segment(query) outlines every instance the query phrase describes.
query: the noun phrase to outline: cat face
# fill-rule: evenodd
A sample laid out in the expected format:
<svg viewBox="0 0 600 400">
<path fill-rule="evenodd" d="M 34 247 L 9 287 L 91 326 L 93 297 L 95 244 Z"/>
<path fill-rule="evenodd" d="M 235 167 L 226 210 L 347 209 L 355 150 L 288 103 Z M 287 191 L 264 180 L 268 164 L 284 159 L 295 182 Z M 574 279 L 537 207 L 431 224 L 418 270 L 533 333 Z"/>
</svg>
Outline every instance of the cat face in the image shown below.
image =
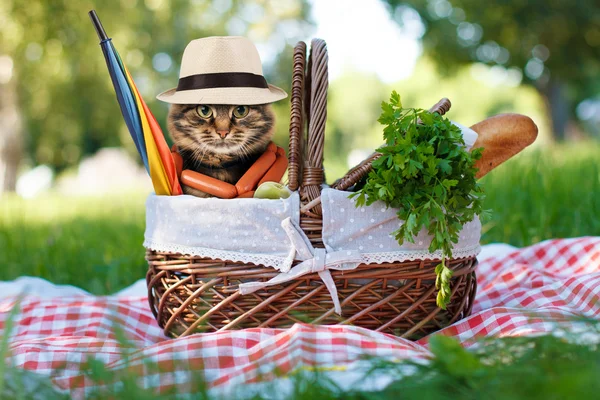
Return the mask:
<svg viewBox="0 0 600 400">
<path fill-rule="evenodd" d="M 273 136 L 273 129 L 274 115 L 269 104 L 248 106 L 234 105 L 183 105 L 173 104 L 169 110 L 168 125 L 169 131 L 179 150 L 200 163 L 214 163 L 249 158 L 258 153 L 263 152 Z"/>
</svg>

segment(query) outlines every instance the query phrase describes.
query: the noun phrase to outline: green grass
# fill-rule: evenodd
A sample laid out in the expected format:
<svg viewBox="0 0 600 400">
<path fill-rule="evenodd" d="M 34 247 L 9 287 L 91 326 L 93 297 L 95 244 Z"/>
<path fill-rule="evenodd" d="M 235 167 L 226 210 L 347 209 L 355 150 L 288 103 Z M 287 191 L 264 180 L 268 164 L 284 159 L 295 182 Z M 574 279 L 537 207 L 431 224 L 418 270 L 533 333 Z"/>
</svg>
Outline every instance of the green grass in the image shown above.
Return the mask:
<svg viewBox="0 0 600 400">
<path fill-rule="evenodd" d="M 0 198 L 0 280 L 7 280 L 26 275 L 42 277 L 55 283 L 76 285 L 97 294 L 105 294 L 114 292 L 145 276 L 146 268 L 143 245 L 145 194 L 133 193 L 109 197 L 66 197 L 51 195 L 36 199 L 23 200 L 11 195 Z"/>
<path fill-rule="evenodd" d="M 595 143 L 581 143 L 583 144 L 557 146 L 527 151 L 494 170 L 482 180 L 487 195 L 485 206 L 493 212 L 492 219 L 484 224 L 483 243 L 503 242 L 518 246 L 526 246 L 546 239 L 593 235 L 600 236 L 600 155 L 600 145 Z"/>
<path fill-rule="evenodd" d="M 279 385 L 266 383 L 256 395 L 249 397 L 247 385 L 239 385 L 228 398 L 275 399 L 283 398 L 297 400 L 321 399 L 326 400 L 363 400 L 372 399 L 383 400 L 402 399 L 406 400 L 453 399 L 529 400 L 596 399 L 600 390 L 600 352 L 598 348 L 599 328 L 597 321 L 578 319 L 576 333 L 557 329 L 553 335 L 480 339 L 471 350 L 466 350 L 455 338 L 435 335 L 429 340 L 432 356 L 427 363 L 407 360 L 398 362 L 380 358 L 365 358 L 364 382 L 385 376 L 391 379 L 391 383 L 382 389 L 371 391 L 344 389 L 318 369 L 300 368 L 286 376 L 291 382 L 291 390 L 283 390 Z M 167 382 L 169 373 L 150 360 L 144 360 L 144 368 L 137 368 L 130 364 L 128 356 L 124 351 L 122 364 L 131 366 L 111 371 L 100 361 L 91 359 L 81 367 L 89 383 L 94 383 L 97 387 L 85 396 L 90 399 L 171 399 L 178 395 L 196 399 L 218 399 L 208 393 L 201 370 L 176 368 L 179 374 L 186 372 L 187 379 L 171 377 L 175 381 L 186 382 L 180 389 L 173 387 L 162 393 L 143 387 L 143 374 L 162 372 Z M 0 398 L 28 399 L 32 398 L 67 399 L 68 395 L 59 393 L 54 390 L 48 378 L 8 365 L 5 367 L 7 380 L 0 382 Z M 10 352 L 6 346 L 0 346 L 0 357 L 10 360 Z M 125 348 L 128 344 L 121 338 L 121 345 Z"/>
<path fill-rule="evenodd" d="M 56 283 L 76 285 L 97 294 L 112 293 L 145 276 L 146 266 L 143 258 L 144 194 L 135 193 L 99 198 L 67 198 L 52 194 L 32 201 L 10 196 L 0 197 L 0 281 L 24 275 L 38 276 Z M 489 339 L 475 352 L 466 351 L 453 338 L 432 338 L 433 360 L 428 365 L 412 364 L 417 374 L 401 379 L 401 365 L 373 359 L 373 370 L 397 377 L 392 384 L 378 392 L 340 392 L 334 383 L 319 375 L 292 374 L 293 391 L 288 398 L 301 399 L 319 398 L 326 399 L 450 399 L 454 398 L 545 399 L 594 398 L 600 389 L 598 382 L 600 353 L 596 344 L 574 344 L 559 338 L 547 335 L 539 337 Z M 528 151 L 495 171 L 484 179 L 487 194 L 486 207 L 494 211 L 492 219 L 484 223 L 483 243 L 506 242 L 521 247 L 549 238 L 600 235 L 600 164 L 598 143 L 545 148 L 541 151 Z M 117 388 L 90 394 L 90 398 L 171 398 L 174 393 L 159 396 L 139 387 L 140 377 L 133 372 L 108 370 L 100 363 L 91 360 L 84 373 L 94 382 L 122 382 Z M 7 365 L 0 381 L 0 398 L 31 398 L 35 393 L 51 400 L 66 397 L 53 391 L 47 379 Z M 205 386 L 198 384 L 196 398 L 208 398 Z M 598 326 L 592 320 L 587 330 L 598 337 Z M 4 341 L 0 346 L 0 357 L 4 359 L 8 350 Z"/>
<path fill-rule="evenodd" d="M 48 196 L 31 200 L 23 200 L 13 196 L 3 196 L 0 202 L 0 280 L 8 280 L 24 275 L 38 276 L 56 283 L 76 285 L 97 294 L 112 293 L 145 276 L 146 266 L 143 256 L 144 207 L 145 195 L 140 193 L 130 193 L 101 198 Z M 524 246 L 551 238 L 600 235 L 600 169 L 600 144 L 587 143 L 576 145 L 565 145 L 527 151 L 491 173 L 483 179 L 487 196 L 485 206 L 493 211 L 492 219 L 484 222 L 482 243 L 503 242 L 518 246 Z"/>
</svg>

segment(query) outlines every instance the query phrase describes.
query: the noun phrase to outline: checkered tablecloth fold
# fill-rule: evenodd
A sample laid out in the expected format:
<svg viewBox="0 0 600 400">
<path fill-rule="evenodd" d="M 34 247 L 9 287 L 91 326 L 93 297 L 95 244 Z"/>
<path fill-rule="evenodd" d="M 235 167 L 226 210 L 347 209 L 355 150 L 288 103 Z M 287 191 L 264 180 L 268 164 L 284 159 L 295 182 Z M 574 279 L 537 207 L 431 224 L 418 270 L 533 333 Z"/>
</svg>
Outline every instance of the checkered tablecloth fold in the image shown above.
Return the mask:
<svg viewBox="0 0 600 400">
<path fill-rule="evenodd" d="M 384 357 L 394 360 L 424 358 L 428 357 L 427 338 L 414 342 L 352 326 L 317 326 L 298 324 L 289 329 L 254 329 L 194 335 L 173 340 L 163 336 L 150 311 L 145 297 L 117 296 L 98 297 L 83 295 L 44 298 L 25 295 L 22 299 L 11 336 L 10 344 L 14 365 L 52 377 L 58 388 L 70 391 L 76 397 L 82 397 L 94 384 L 82 376 L 81 365 L 91 358 L 100 360 L 112 370 L 131 368 L 143 372 L 143 385 L 159 390 L 186 385 L 190 371 L 201 371 L 208 386 L 214 389 L 222 389 L 271 379 L 307 367 L 352 371 L 366 355 Z M 600 310 L 600 237 L 586 237 L 571 239 L 551 240 L 484 260 L 478 267 L 478 292 L 472 315 L 439 332 L 457 338 L 467 347 L 478 337 L 527 335 L 548 332 L 556 328 L 557 324 L 568 327 L 574 316 L 598 317 Z M 0 328 L 4 331 L 7 318 L 16 298 L 12 296 L 0 300 Z M 115 332 L 116 325 L 128 340 L 128 346 L 122 347 Z M 147 370 L 144 364 L 148 359 L 158 366 L 159 370 Z M 123 354 L 127 354 L 127 362 L 123 362 Z"/>
</svg>

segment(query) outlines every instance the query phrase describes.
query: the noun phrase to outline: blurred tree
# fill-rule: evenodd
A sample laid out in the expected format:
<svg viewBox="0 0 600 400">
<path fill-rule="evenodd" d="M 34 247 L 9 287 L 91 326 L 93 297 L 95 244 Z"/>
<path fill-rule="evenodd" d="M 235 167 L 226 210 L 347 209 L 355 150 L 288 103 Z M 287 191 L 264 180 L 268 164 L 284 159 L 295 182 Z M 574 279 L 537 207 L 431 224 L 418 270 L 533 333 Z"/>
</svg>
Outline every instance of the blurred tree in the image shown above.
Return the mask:
<svg viewBox="0 0 600 400">
<path fill-rule="evenodd" d="M 540 128 L 540 136 L 536 142 L 536 145 L 548 140 L 549 130 L 543 109 L 543 101 L 531 86 L 519 86 L 512 82 L 496 82 L 486 77 L 493 74 L 492 68 L 483 65 L 463 66 L 457 69 L 452 75 L 443 77 L 436 69 L 435 63 L 430 57 L 424 56 L 419 59 L 411 76 L 395 83 L 387 84 L 383 82 L 374 74 L 349 70 L 331 82 L 328 99 L 328 116 L 325 138 L 325 167 L 327 174 L 327 182 L 332 183 L 383 143 L 382 125 L 376 122 L 381 112 L 381 100 L 388 99 L 392 90 L 398 91 L 405 107 L 428 109 L 443 97 L 448 97 L 452 102 L 452 107 L 447 116 L 452 120 L 469 126 L 478 122 L 490 115 L 511 112 L 519 112 L 530 116 Z"/>
<path fill-rule="evenodd" d="M 14 83 L 8 82 L 4 84 L 0 84 L 0 193 L 7 191 L 14 191 L 16 187 L 16 182 L 18 165 L 22 155 L 22 147 L 20 123 L 20 116 L 17 108 L 16 91 Z M 10 73 L 7 70 L 6 74 Z M 10 71 L 12 74 L 12 67 Z"/>
<path fill-rule="evenodd" d="M 476 62 L 500 66 L 507 69 L 509 73 L 522 75 L 523 82 L 536 88 L 545 100 L 548 113 L 552 121 L 554 134 L 557 139 L 563 139 L 568 123 L 573 119 L 575 108 L 579 102 L 598 93 L 599 80 L 597 72 L 600 66 L 600 3 L 596 0 L 516 0 L 494 1 L 467 0 L 385 0 L 390 6 L 395 19 L 407 28 L 415 26 L 415 9 L 426 27 L 423 42 L 425 48 L 443 70 L 447 72 L 462 64 Z"/>
<path fill-rule="evenodd" d="M 10 110 L 20 110 L 25 135 L 14 135 L 18 128 L 0 125 L 0 171 L 7 160 L 16 169 L 15 158 L 8 160 L 2 150 L 3 138 L 11 132 L 9 140 L 19 149 L 19 138 L 24 138 L 25 152 L 31 164 L 49 164 L 60 170 L 76 164 L 82 156 L 93 153 L 101 147 L 123 145 L 134 154 L 134 147 L 123 123 L 98 41 L 87 14 L 89 10 L 95 8 L 121 56 L 131 72 L 140 91 L 166 132 L 165 119 L 168 106 L 153 99 L 157 93 L 176 86 L 182 53 L 187 43 L 194 38 L 215 35 L 245 35 L 255 42 L 264 58 L 267 79 L 289 90 L 291 75 L 291 50 L 296 41 L 308 35 L 311 25 L 307 17 L 309 8 L 306 0 L 289 0 L 274 2 L 263 0 L 176 0 L 122 0 L 113 2 L 73 1 L 68 0 L 36 1 L 2 0 L 0 4 L 0 92 L 3 100 L 0 104 L 0 117 Z M 276 108 L 283 117 L 288 103 L 282 102 Z M 288 129 L 284 119 L 278 130 L 282 132 Z M 285 60 L 284 68 L 279 68 L 279 60 Z M 11 90 L 14 95 L 4 97 Z"/>
<path fill-rule="evenodd" d="M 388 88 L 376 75 L 362 72 L 349 70 L 335 80 L 331 82 L 328 94 L 328 117 L 325 136 L 325 168 L 327 172 L 327 181 L 331 183 L 346 173 L 349 167 L 348 157 L 352 158 L 352 152 L 367 149 L 365 157 L 376 147 L 380 146 L 382 137 L 381 128 L 377 121 L 381 111 L 381 102 L 389 96 Z"/>
</svg>

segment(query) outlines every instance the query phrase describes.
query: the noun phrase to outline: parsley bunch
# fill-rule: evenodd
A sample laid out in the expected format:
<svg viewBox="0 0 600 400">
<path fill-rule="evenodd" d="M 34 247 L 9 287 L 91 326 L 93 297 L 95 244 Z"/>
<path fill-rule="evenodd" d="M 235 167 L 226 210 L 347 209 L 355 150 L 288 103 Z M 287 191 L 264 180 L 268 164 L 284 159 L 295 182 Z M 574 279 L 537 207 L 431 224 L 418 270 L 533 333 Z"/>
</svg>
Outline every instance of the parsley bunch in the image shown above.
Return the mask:
<svg viewBox="0 0 600 400">
<path fill-rule="evenodd" d="M 450 280 L 453 272 L 446 265 L 445 260 L 452 257 L 452 244 L 458 242 L 459 233 L 465 223 L 472 221 L 475 215 L 482 214 L 483 190 L 476 180 L 474 162 L 481 157 L 482 149 L 466 150 L 460 129 L 438 114 L 419 109 L 403 109 L 399 94 L 393 91 L 389 103 L 382 102 L 382 113 L 378 121 L 385 126 L 383 133 L 386 144 L 376 150 L 383 155 L 373 162 L 371 171 L 363 188 L 350 196 L 357 198 L 356 206 L 369 205 L 380 199 L 389 207 L 398 209 L 397 216 L 404 223 L 393 234 L 401 246 L 405 240 L 414 244 L 414 238 L 424 227 L 432 238 L 429 248 L 430 252 L 442 250 L 442 261 L 436 268 L 437 305 L 445 309 L 450 300 Z"/>
</svg>

